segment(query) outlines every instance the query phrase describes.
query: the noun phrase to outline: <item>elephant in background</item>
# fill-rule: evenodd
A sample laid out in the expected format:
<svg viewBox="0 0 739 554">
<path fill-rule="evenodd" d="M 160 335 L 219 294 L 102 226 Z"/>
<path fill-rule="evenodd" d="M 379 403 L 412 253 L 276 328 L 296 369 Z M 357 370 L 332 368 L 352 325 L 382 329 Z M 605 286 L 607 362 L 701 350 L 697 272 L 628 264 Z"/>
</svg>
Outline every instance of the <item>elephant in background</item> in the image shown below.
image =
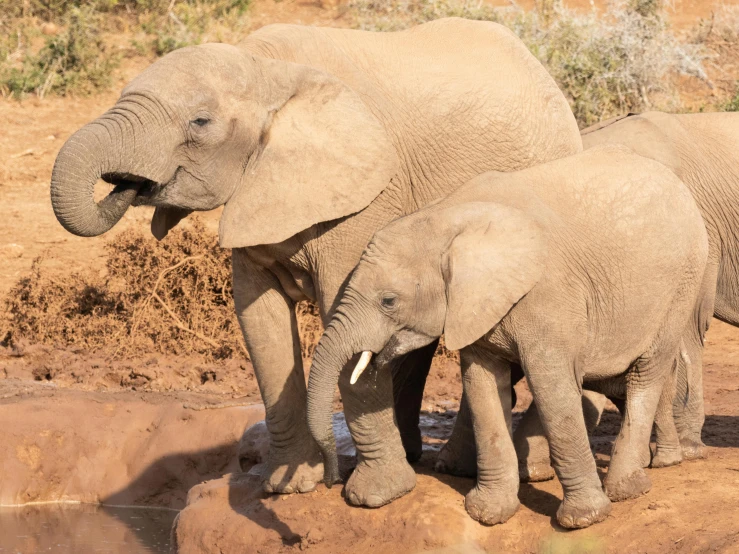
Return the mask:
<svg viewBox="0 0 739 554">
<path fill-rule="evenodd" d="M 704 303 L 695 315 L 696 323 L 686 328 L 683 353 L 680 357 L 676 379 L 676 390 L 673 411 L 684 459 L 704 458 L 706 449 L 700 437 L 704 421 L 702 354 L 705 333 L 713 316 L 734 326 L 739 326 L 739 241 L 736 236 L 739 225 L 739 164 L 736 159 L 739 148 L 739 113 L 668 114 L 659 112 L 648 112 L 640 115 L 631 114 L 606 121 L 582 131 L 584 146 L 588 148 L 603 144 L 624 144 L 641 155 L 658 161 L 670 168 L 686 185 L 692 194 L 705 222 L 709 244 L 709 258 L 704 278 Z M 534 407 L 531 413 L 527 413 L 515 437 L 516 448 L 520 458 L 522 479 L 541 480 L 554 476 L 549 461 L 549 449 Z M 595 394 L 589 393 L 585 401 L 590 406 L 591 426 L 595 426 L 605 405 Z"/>
<path fill-rule="evenodd" d="M 574 156 L 509 174 L 493 172 L 475 178 L 439 202 L 392 223 L 374 235 L 351 278 L 315 352 L 308 385 L 309 426 L 324 454 L 327 484 L 332 482 L 337 467 L 331 423 L 333 395 L 337 382 L 374 384 L 388 362 L 434 342 L 443 333 L 450 349 L 460 349 L 464 391 L 477 447 L 477 484 L 465 499 L 469 515 L 487 525 L 506 521 L 518 508 L 519 467 L 511 436 L 511 366 L 520 367 L 527 378 L 551 448 L 551 456 L 565 495 L 556 517 L 563 527 L 581 528 L 603 520 L 610 512 L 610 500 L 624 500 L 647 492 L 651 485 L 641 462 L 657 415 L 664 444 L 679 444 L 671 412 L 673 387 L 669 380 L 674 371 L 684 330 L 699 303 L 708 247 L 704 222 L 687 188 L 669 169 L 622 146 L 596 147 Z M 580 401 L 584 381 L 620 380 L 626 383 L 625 414 L 603 490 L 590 448 Z M 353 373 L 345 365 L 360 355 Z M 362 376 L 374 355 L 375 366 Z M 384 483 L 398 477 L 390 473 Z"/>
<path fill-rule="evenodd" d="M 325 324 L 331 320 L 343 288 L 375 230 L 447 194 L 484 171 L 513 171 L 581 152 L 582 141 L 568 103 L 548 73 L 511 31 L 495 23 L 449 18 L 391 34 L 289 25 L 269 25 L 248 36 L 240 46 L 209 44 L 177 50 L 156 62 L 130 83 L 110 110 L 74 134 L 59 152 L 52 175 L 51 198 L 57 219 L 76 235 L 97 236 L 112 228 L 131 204 L 156 206 L 151 228 L 159 240 L 189 212 L 224 206 L 219 229 L 220 246 L 233 249 L 234 294 L 237 313 L 265 406 L 271 448 L 262 479 L 265 491 L 284 493 L 311 491 L 324 475 L 321 452 L 310 435 L 306 418 L 306 388 L 294 307 L 302 299 L 316 301 Z M 435 345 L 431 344 L 379 371 L 375 384 L 341 388 L 347 421 L 358 451 L 358 465 L 347 485 L 347 497 L 353 504 L 381 505 L 413 488 L 416 476 L 408 463 L 422 454 L 418 420 L 423 388 Z M 109 195 L 96 205 L 93 197 L 94 184 L 100 178 L 114 186 Z"/>
</svg>

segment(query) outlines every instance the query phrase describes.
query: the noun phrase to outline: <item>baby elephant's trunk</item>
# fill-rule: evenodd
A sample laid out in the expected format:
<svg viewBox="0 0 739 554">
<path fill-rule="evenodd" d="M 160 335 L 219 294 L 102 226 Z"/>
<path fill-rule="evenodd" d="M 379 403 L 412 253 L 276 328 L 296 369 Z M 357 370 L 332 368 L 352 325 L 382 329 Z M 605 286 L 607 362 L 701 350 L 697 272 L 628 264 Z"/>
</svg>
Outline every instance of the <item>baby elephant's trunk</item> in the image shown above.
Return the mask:
<svg viewBox="0 0 739 554">
<path fill-rule="evenodd" d="M 316 349 L 311 367 L 308 386 L 307 413 L 309 428 L 322 453 L 324 462 L 324 482 L 328 488 L 340 480 L 335 440 L 332 424 L 334 394 L 341 371 L 353 356 L 352 341 L 346 339 L 346 334 L 342 326 L 334 319 L 326 329 Z"/>
</svg>

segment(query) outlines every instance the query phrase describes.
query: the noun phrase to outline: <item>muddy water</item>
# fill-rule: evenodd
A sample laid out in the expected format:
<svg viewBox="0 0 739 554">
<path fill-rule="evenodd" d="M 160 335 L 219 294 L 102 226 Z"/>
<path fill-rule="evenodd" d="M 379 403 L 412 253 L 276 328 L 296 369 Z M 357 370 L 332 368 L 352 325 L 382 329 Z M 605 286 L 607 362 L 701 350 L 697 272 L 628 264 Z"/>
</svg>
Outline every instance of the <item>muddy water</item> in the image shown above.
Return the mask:
<svg viewBox="0 0 739 554">
<path fill-rule="evenodd" d="M 45 553 L 64 554 L 164 554 L 169 552 L 170 530 L 177 513 L 173 511 L 139 508 L 115 508 L 90 505 L 40 505 L 18 508 L 0 508 L 0 553 L 25 554 Z"/>
</svg>

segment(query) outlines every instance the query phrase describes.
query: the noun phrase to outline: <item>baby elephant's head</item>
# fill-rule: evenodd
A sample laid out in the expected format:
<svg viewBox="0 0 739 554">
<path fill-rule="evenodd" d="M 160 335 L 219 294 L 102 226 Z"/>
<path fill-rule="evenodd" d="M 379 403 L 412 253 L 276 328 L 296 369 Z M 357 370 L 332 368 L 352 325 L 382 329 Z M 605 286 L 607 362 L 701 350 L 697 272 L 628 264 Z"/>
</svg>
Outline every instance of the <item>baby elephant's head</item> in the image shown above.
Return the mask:
<svg viewBox="0 0 739 554">
<path fill-rule="evenodd" d="M 447 207 L 439 204 L 394 222 L 376 234 L 355 269 L 332 319 L 327 327 L 316 351 L 310 373 L 308 399 L 308 417 L 311 430 L 323 451 L 328 486 L 337 478 L 331 421 L 331 409 L 334 390 L 340 374 L 345 367 L 351 384 L 355 384 L 374 356 L 375 368 L 430 343 L 444 333 L 448 348 L 456 350 L 475 342 L 496 325 L 506 314 L 537 282 L 544 266 L 546 245 L 539 226 L 519 210 L 494 203 L 472 202 Z"/>
</svg>

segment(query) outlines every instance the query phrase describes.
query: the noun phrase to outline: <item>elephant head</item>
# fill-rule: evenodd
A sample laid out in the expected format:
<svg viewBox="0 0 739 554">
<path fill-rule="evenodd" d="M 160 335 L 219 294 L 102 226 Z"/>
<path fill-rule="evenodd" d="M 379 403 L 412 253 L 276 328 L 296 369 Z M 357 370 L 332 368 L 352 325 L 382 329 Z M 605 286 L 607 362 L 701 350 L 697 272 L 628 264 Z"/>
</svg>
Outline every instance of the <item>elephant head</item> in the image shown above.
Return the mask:
<svg viewBox="0 0 739 554">
<path fill-rule="evenodd" d="M 338 475 L 331 421 L 333 395 L 341 370 L 359 356 L 349 383 L 354 384 L 374 356 L 374 364 L 381 364 L 430 343 L 444 333 L 447 347 L 456 350 L 471 344 L 488 333 L 539 280 L 546 258 L 546 244 L 539 226 L 517 209 L 493 203 L 471 202 L 445 207 L 439 204 L 398 220 L 376 233 L 355 269 L 339 304 L 316 349 L 309 377 L 308 396 L 308 419 L 311 432 L 323 451 L 327 485 L 335 482 Z"/>
<path fill-rule="evenodd" d="M 257 56 L 244 49 L 222 44 L 207 44 L 174 51 L 150 66 L 126 87 L 114 107 L 70 137 L 59 153 L 52 173 L 51 198 L 56 217 L 67 230 L 79 236 L 99 236 L 117 223 L 131 204 L 156 206 L 151 230 L 159 240 L 190 211 L 212 209 L 225 204 L 219 232 L 222 247 L 239 247 L 279 242 L 319 222 L 339 218 L 363 209 L 385 188 L 398 169 L 397 154 L 381 123 L 354 91 L 333 76 L 306 66 Z M 114 188 L 99 204 L 92 198 L 96 182 L 101 178 Z"/>
</svg>

